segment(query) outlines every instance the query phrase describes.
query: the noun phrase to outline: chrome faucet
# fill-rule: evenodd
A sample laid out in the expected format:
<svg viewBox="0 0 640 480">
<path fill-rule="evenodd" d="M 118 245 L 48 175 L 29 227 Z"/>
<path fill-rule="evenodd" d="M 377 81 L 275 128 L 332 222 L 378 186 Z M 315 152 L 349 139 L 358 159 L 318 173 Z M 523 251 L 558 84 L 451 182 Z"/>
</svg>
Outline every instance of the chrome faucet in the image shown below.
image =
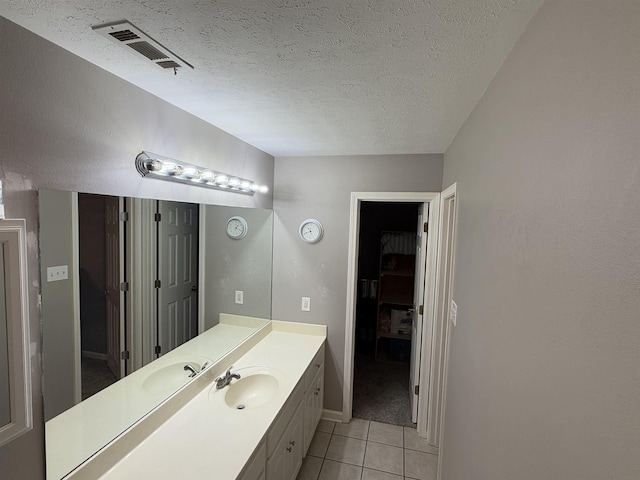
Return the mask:
<svg viewBox="0 0 640 480">
<path fill-rule="evenodd" d="M 218 377 L 215 381 L 216 385 L 216 389 L 221 389 L 229 385 L 232 379 L 239 379 L 242 377 L 237 373 L 231 373 L 231 368 L 234 366 L 230 366 L 224 376 Z"/>
<path fill-rule="evenodd" d="M 190 378 L 195 377 L 197 374 L 198 373 L 191 365 L 187 364 L 183 367 L 184 372 L 185 371 L 187 371 L 191 372 L 189 375 Z"/>
<path fill-rule="evenodd" d="M 188 371 L 191 372 L 188 377 L 192 378 L 196 376 L 199 372 L 195 369 L 189 364 L 185 364 L 183 368 L 184 371 Z M 201 372 L 207 367 L 208 363 L 209 362 L 205 362 L 200 369 L 200 373 Z"/>
</svg>

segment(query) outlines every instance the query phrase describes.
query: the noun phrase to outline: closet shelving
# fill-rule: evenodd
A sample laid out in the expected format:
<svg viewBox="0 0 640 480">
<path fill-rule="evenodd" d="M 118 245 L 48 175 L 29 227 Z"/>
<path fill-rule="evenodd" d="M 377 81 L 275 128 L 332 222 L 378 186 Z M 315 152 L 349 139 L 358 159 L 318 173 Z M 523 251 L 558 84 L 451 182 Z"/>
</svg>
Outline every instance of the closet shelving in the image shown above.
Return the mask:
<svg viewBox="0 0 640 480">
<path fill-rule="evenodd" d="M 414 232 L 394 232 L 386 231 L 381 233 L 380 248 L 380 263 L 378 283 L 378 296 L 375 353 L 377 357 L 379 339 L 384 338 L 411 341 L 411 324 L 405 324 L 399 327 L 399 317 L 410 318 L 409 312 L 413 305 L 415 266 L 415 241 L 416 237 Z"/>
</svg>

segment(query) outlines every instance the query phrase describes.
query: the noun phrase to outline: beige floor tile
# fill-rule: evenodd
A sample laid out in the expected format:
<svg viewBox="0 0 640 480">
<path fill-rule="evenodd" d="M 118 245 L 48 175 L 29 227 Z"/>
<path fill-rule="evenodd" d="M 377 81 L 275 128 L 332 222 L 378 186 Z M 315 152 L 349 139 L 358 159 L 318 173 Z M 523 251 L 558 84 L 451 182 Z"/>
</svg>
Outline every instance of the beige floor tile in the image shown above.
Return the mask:
<svg viewBox="0 0 640 480">
<path fill-rule="evenodd" d="M 338 435 L 366 440 L 367 438 L 369 427 L 369 421 L 360 419 L 353 419 L 348 423 L 336 424 L 333 433 L 334 435 Z"/>
<path fill-rule="evenodd" d="M 326 420 L 320 420 L 316 430 L 319 431 L 327 433 L 333 433 L 334 428 L 336 424 L 337 423 L 332 421 Z"/>
<path fill-rule="evenodd" d="M 406 477 L 418 480 L 434 480 L 436 479 L 438 456 L 432 454 L 404 449 L 404 473 Z"/>
<path fill-rule="evenodd" d="M 403 480 L 404 477 L 386 472 L 382 472 L 377 470 L 369 469 L 365 467 L 363 470 L 362 480 Z"/>
<path fill-rule="evenodd" d="M 438 455 L 438 449 L 428 444 L 426 439 L 419 437 L 415 428 L 408 427 L 404 427 L 404 448 L 413 450 L 435 454 Z"/>
<path fill-rule="evenodd" d="M 331 438 L 331 435 L 327 433 L 316 431 L 312 440 L 309 448 L 307 454 L 312 456 L 324 458 Z"/>
<path fill-rule="evenodd" d="M 355 465 L 362 466 L 364 458 L 366 446 L 366 442 L 359 439 L 332 435 L 325 458 L 336 461 Z"/>
<path fill-rule="evenodd" d="M 371 421 L 370 424 L 368 437 L 368 441 L 401 447 L 403 447 L 403 427 L 401 426 L 387 424 Z"/>
<path fill-rule="evenodd" d="M 325 460 L 323 463 L 319 478 L 319 480 L 360 480 L 362 473 L 362 467 L 333 461 L 329 460 Z"/>
<path fill-rule="evenodd" d="M 403 475 L 403 449 L 398 447 L 371 442 L 367 442 L 364 466 L 368 468 L 395 474 Z"/>
<path fill-rule="evenodd" d="M 300 470 L 295 480 L 318 480 L 323 461 L 322 458 L 315 457 L 307 455 L 304 459 Z"/>
</svg>

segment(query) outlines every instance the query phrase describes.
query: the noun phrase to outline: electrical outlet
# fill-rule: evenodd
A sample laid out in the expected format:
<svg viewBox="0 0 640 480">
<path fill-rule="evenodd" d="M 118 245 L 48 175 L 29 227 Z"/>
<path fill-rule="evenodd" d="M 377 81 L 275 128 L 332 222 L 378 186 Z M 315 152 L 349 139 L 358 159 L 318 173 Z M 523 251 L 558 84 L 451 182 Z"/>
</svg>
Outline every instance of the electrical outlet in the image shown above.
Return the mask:
<svg viewBox="0 0 640 480">
<path fill-rule="evenodd" d="M 301 308 L 302 311 L 310 311 L 310 297 L 302 297 Z"/>
<path fill-rule="evenodd" d="M 47 282 L 51 282 L 64 280 L 68 279 L 68 265 L 63 265 L 61 266 L 47 267 Z"/>
<path fill-rule="evenodd" d="M 451 323 L 452 321 L 453 326 L 456 326 L 457 320 L 457 305 L 455 301 L 451 300 L 450 317 Z"/>
<path fill-rule="evenodd" d="M 235 303 L 238 304 L 243 304 L 243 291 L 235 291 Z"/>
</svg>

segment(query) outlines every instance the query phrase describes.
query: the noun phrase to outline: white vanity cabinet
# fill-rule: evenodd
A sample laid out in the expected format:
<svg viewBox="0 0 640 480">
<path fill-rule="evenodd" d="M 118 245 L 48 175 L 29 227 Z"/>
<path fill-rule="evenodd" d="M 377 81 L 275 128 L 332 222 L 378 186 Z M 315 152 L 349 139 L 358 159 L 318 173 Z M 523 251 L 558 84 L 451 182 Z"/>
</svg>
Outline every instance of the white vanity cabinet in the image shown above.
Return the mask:
<svg viewBox="0 0 640 480">
<path fill-rule="evenodd" d="M 304 452 L 305 456 L 315 432 L 315 430 L 322 415 L 323 409 L 324 385 L 324 344 L 316 355 L 304 374 L 305 388 L 305 395 L 304 400 L 305 404 L 304 411 Z"/>
<path fill-rule="evenodd" d="M 267 434 L 267 451 L 266 480 L 294 480 L 302 464 L 303 450 L 303 385 L 301 380 Z"/>
<path fill-rule="evenodd" d="M 256 450 L 238 478 L 238 480 L 265 480 L 266 450 L 265 441 L 263 440 L 259 447 Z"/>
</svg>

